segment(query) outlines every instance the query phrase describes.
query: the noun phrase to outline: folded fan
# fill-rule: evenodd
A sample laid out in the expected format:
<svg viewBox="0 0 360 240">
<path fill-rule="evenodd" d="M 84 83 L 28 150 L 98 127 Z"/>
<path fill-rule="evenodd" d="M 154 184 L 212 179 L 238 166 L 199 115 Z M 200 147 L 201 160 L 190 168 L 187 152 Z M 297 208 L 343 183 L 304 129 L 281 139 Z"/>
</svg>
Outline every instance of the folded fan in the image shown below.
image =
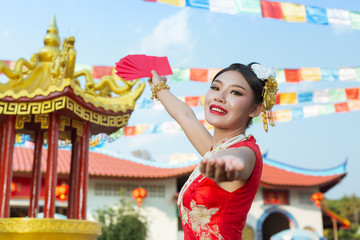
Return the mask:
<svg viewBox="0 0 360 240">
<path fill-rule="evenodd" d="M 171 75 L 172 71 L 168 61 L 167 57 L 163 57 L 149 56 L 142 54 L 138 54 L 136 55 L 128 55 L 120 60 L 120 61 L 116 63 L 116 74 L 125 80 L 132 80 L 140 78 L 148 77 L 152 77 L 151 70 L 155 70 L 160 76 Z"/>
</svg>

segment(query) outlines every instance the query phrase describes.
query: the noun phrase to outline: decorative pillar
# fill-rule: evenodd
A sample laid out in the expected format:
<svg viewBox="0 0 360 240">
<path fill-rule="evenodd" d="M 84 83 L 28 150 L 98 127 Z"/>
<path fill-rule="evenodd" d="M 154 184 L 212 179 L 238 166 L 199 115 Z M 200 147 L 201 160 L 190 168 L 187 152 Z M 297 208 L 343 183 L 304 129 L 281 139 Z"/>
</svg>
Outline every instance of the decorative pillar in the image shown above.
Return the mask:
<svg viewBox="0 0 360 240">
<path fill-rule="evenodd" d="M 56 195 L 55 193 L 57 181 L 57 157 L 58 151 L 59 129 L 59 115 L 55 112 L 49 113 L 48 145 L 48 149 L 47 164 L 45 181 L 44 218 L 54 218 L 55 210 L 55 205 Z"/>
<path fill-rule="evenodd" d="M 86 218 L 86 205 L 87 197 L 88 175 L 88 171 L 89 149 L 90 127 L 90 123 L 86 121 L 82 121 L 83 129 L 83 133 L 81 137 L 80 138 L 80 145 L 79 149 L 80 154 L 78 174 L 79 179 L 78 180 L 79 183 L 77 187 L 78 197 L 77 201 L 78 203 L 76 210 L 75 218 L 78 219 L 85 220 Z"/>
<path fill-rule="evenodd" d="M 3 151 L 3 145 L 4 147 L 3 143 L 4 129 L 4 127 L 5 123 L 0 123 L 0 166 L 2 165 L 2 161 L 3 157 L 2 153 Z"/>
<path fill-rule="evenodd" d="M 42 130 L 38 130 L 35 134 L 35 144 L 34 155 L 32 173 L 31 183 L 30 200 L 28 215 L 31 218 L 36 218 L 39 211 L 39 200 L 41 185 L 41 160 L 42 150 L 44 138 L 44 133 Z"/>
<path fill-rule="evenodd" d="M 68 202 L 67 215 L 68 219 L 75 219 L 75 214 L 76 210 L 78 207 L 78 202 L 76 201 L 78 198 L 78 192 L 77 192 L 79 181 L 79 172 L 80 148 L 80 138 L 81 137 L 77 136 L 76 129 L 73 129 L 72 132 L 72 141 L 71 139 L 72 145 L 71 166 L 70 170 L 69 181 L 69 195 Z"/>
<path fill-rule="evenodd" d="M 11 192 L 12 172 L 13 153 L 15 140 L 15 125 L 16 115 L 6 115 L 6 124 L 4 128 L 4 132 L 3 132 L 1 141 L 2 145 L 1 147 L 2 151 L 1 150 L 2 157 L 0 173 L 0 218 L 6 218 L 10 217 L 10 196 Z"/>
</svg>

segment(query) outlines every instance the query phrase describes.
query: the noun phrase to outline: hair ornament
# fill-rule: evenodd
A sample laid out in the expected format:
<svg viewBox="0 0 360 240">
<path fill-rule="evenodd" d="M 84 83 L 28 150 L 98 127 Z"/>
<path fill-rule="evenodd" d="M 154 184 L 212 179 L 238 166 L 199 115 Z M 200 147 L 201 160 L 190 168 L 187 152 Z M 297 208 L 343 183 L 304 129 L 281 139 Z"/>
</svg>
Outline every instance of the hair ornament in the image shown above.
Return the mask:
<svg viewBox="0 0 360 240">
<path fill-rule="evenodd" d="M 252 64 L 251 67 L 252 70 L 261 81 L 264 81 L 269 79 L 270 78 L 276 79 L 276 75 L 273 69 L 272 68 L 268 68 L 263 66 L 259 64 Z"/>
<path fill-rule="evenodd" d="M 263 111 L 262 116 L 263 122 L 263 126 L 266 132 L 268 132 L 268 125 L 275 126 L 273 115 L 271 110 L 274 105 L 275 105 L 276 101 L 276 95 L 278 90 L 277 85 L 276 78 L 275 80 L 276 75 L 273 69 L 269 68 L 267 68 L 259 64 L 252 64 L 251 67 L 253 71 L 256 75 L 261 81 L 266 81 L 263 90 L 262 94 L 263 98 Z"/>
</svg>

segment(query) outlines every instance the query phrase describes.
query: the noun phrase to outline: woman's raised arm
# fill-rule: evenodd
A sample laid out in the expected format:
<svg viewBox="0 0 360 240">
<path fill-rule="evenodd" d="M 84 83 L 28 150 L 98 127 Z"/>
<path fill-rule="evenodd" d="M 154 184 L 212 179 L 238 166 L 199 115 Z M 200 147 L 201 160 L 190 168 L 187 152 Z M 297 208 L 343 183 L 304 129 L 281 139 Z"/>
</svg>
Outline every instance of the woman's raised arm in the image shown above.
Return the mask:
<svg viewBox="0 0 360 240">
<path fill-rule="evenodd" d="M 162 89 L 156 92 L 158 100 L 162 103 L 166 110 L 175 121 L 181 126 L 185 133 L 187 137 L 198 152 L 203 155 L 210 149 L 212 142 L 212 136 L 208 131 L 196 117 L 194 113 L 191 108 L 175 96 L 167 89 Z M 161 81 L 165 82 L 168 80 L 164 77 L 160 77 L 154 69 L 152 72 L 153 77 L 148 80 L 150 86 L 153 90 L 156 84 L 158 87 Z"/>
</svg>

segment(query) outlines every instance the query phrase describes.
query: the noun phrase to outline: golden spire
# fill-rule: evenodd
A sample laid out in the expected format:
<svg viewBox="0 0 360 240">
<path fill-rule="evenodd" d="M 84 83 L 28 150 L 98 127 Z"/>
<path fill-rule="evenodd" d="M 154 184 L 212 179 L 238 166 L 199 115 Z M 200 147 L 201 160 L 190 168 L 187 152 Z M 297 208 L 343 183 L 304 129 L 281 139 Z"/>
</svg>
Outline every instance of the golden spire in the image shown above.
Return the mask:
<svg viewBox="0 0 360 240">
<path fill-rule="evenodd" d="M 55 17 L 54 14 L 51 22 L 47 30 L 47 33 L 44 39 L 44 45 L 45 45 L 39 52 L 39 61 L 42 62 L 48 62 L 52 61 L 53 57 L 58 54 L 60 54 L 60 48 L 59 50 L 60 43 L 60 39 L 58 33 L 58 29 L 56 25 Z"/>
</svg>

